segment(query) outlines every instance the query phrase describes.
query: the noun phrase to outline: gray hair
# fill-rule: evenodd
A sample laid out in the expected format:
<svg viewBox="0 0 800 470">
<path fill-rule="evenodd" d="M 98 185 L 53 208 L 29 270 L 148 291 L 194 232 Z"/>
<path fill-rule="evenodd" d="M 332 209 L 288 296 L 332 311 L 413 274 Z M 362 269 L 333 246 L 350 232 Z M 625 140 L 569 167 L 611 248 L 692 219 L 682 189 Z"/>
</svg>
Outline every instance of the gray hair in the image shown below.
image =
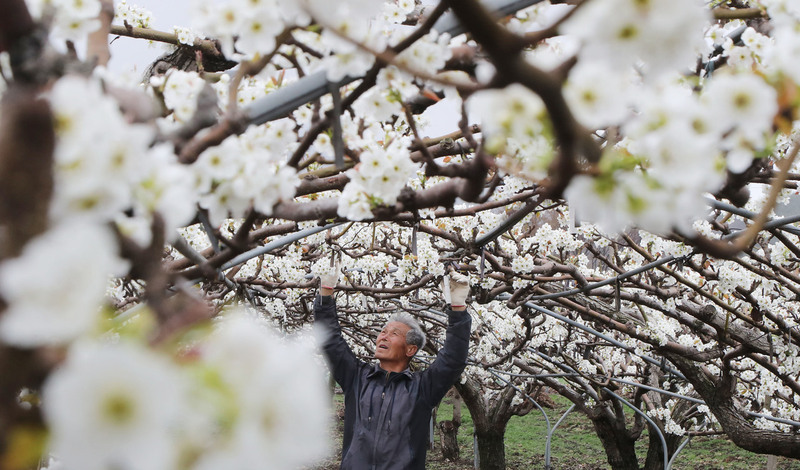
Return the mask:
<svg viewBox="0 0 800 470">
<path fill-rule="evenodd" d="M 407 325 L 410 329 L 406 335 L 406 344 L 417 345 L 418 351 L 422 350 L 426 342 L 426 337 L 419 324 L 413 316 L 406 312 L 397 312 L 389 318 L 388 322 L 399 322 Z"/>
</svg>

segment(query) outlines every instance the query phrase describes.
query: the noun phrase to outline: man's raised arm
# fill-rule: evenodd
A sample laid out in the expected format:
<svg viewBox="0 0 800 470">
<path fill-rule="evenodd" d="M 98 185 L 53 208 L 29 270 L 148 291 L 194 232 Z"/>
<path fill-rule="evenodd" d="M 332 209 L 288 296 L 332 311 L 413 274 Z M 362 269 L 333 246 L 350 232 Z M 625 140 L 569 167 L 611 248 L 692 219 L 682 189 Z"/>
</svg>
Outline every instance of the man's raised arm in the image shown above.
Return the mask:
<svg viewBox="0 0 800 470">
<path fill-rule="evenodd" d="M 362 363 L 356 357 L 343 338 L 340 325 L 337 317 L 335 300 L 333 296 L 333 292 L 338 282 L 339 266 L 336 266 L 332 271 L 320 276 L 320 289 L 314 303 L 314 315 L 316 324 L 322 327 L 322 347 L 334 378 L 344 390 L 352 381 L 353 375 L 357 372 L 358 368 Z"/>
<path fill-rule="evenodd" d="M 466 300 L 470 289 L 468 277 L 456 272 L 450 272 L 449 280 L 450 307 L 447 311 L 448 317 L 448 324 L 444 345 L 439 351 L 433 364 L 424 372 L 428 388 L 427 395 L 434 405 L 438 402 L 455 382 L 465 367 L 468 354 L 471 323 L 471 317 L 466 310 Z"/>
</svg>

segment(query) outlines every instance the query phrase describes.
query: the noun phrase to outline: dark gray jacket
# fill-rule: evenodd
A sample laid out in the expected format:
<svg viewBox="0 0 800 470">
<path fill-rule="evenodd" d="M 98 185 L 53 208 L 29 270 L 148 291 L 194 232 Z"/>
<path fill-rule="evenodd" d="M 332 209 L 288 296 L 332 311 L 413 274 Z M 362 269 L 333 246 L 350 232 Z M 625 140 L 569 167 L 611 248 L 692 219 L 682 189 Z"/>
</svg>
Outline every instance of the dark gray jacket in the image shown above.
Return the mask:
<svg viewBox="0 0 800 470">
<path fill-rule="evenodd" d="M 413 372 L 407 369 L 400 373 L 383 371 L 377 364 L 369 364 L 357 359 L 342 337 L 333 297 L 317 297 L 314 306 L 315 320 L 327 330 L 323 347 L 333 375 L 345 393 L 345 421 L 341 470 L 424 470 L 432 410 L 455 382 L 465 367 L 467 357 L 471 320 L 469 313 L 448 311 L 449 321 L 444 345 L 438 353 L 435 361 L 425 371 Z"/>
</svg>

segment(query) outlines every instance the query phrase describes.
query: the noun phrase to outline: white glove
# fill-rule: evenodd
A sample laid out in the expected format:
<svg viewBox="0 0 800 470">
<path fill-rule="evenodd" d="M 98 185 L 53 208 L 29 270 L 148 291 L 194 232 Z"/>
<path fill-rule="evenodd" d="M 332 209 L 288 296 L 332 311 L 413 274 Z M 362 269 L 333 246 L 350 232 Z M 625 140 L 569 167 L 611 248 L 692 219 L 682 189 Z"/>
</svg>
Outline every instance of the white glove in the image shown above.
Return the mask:
<svg viewBox="0 0 800 470">
<path fill-rule="evenodd" d="M 338 262 L 332 269 L 325 274 L 320 275 L 320 287 L 334 289 L 338 282 L 340 270 L 340 265 Z"/>
<path fill-rule="evenodd" d="M 450 302 L 452 307 L 460 307 L 466 305 L 466 299 L 470 291 L 469 278 L 466 276 L 454 271 L 448 274 L 449 280 L 449 284 Z"/>
</svg>

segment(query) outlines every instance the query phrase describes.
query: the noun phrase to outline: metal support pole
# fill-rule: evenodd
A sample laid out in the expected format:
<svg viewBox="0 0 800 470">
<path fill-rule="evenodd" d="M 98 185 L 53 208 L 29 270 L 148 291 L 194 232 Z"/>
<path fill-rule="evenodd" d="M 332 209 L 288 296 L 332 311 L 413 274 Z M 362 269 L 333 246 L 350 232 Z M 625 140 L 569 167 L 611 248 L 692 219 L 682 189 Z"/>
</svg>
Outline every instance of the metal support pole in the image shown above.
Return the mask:
<svg viewBox="0 0 800 470">
<path fill-rule="evenodd" d="M 755 213 L 712 198 L 707 198 L 707 200 L 712 207 L 749 219 L 754 220 L 759 216 Z M 789 233 L 800 236 L 800 229 L 782 226 L 780 229 Z M 782 219 L 774 219 L 783 222 L 785 221 Z"/>
<path fill-rule="evenodd" d="M 434 445 L 434 439 L 435 435 L 434 422 L 433 416 L 431 416 L 430 423 L 430 436 L 429 449 L 433 451 Z"/>
<path fill-rule="evenodd" d="M 478 444 L 477 435 L 476 433 L 473 433 L 473 442 L 474 464 L 474 469 L 477 470 L 479 469 L 480 460 Z"/>
<path fill-rule="evenodd" d="M 664 470 L 671 470 L 674 461 L 683 449 L 688 445 L 691 440 L 691 434 L 685 440 L 684 439 L 670 458 L 667 466 Z"/>
<path fill-rule="evenodd" d="M 577 406 L 573 403 L 568 409 L 560 418 L 548 433 L 547 435 L 545 453 L 545 470 L 551 470 L 552 468 L 550 464 L 551 458 L 551 438 L 553 434 L 557 428 L 570 412 Z"/>
<path fill-rule="evenodd" d="M 243 263 L 251 259 L 307 237 L 335 227 L 345 222 L 338 222 L 325 225 L 322 227 L 315 227 L 298 232 L 241 254 L 223 265 L 221 269 L 226 270 Z"/>
</svg>

